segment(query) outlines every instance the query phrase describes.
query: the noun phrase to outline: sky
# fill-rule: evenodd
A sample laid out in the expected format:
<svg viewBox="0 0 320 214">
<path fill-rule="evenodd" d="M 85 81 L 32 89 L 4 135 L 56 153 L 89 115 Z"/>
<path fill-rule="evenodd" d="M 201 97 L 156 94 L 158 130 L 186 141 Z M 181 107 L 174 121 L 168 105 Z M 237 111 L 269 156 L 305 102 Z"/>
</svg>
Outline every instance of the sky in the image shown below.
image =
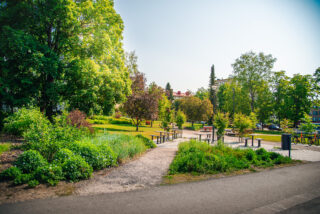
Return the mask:
<svg viewBox="0 0 320 214">
<path fill-rule="evenodd" d="M 201 87 L 208 87 L 211 65 L 214 63 L 216 78 L 226 78 L 232 74 L 232 63 L 243 54 L 250 51 L 272 54 L 277 59 L 273 71 L 285 70 L 287 75 L 291 77 L 295 74 L 313 74 L 316 68 L 320 67 L 320 0 L 114 0 L 116 10 L 122 17 L 125 27 L 123 35 L 124 48 L 127 52 L 134 51 L 138 57 L 138 65 L 139 71 L 145 73 L 148 83 L 155 82 L 164 88 L 168 81 L 175 91 L 183 91 L 190 90 L 194 92 Z"/>
</svg>

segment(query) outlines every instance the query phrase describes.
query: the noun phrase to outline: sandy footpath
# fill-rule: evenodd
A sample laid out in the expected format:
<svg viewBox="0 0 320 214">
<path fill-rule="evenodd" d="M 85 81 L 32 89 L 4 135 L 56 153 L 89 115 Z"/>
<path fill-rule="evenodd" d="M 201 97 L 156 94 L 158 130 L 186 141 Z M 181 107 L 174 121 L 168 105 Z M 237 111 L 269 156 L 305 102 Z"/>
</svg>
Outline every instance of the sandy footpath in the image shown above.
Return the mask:
<svg viewBox="0 0 320 214">
<path fill-rule="evenodd" d="M 184 139 L 176 139 L 178 140 L 166 142 L 162 144 L 158 144 L 158 147 L 146 153 L 137 159 L 123 165 L 110 171 L 108 174 L 100 176 L 96 176 L 92 179 L 88 180 L 87 182 L 81 183 L 81 186 L 77 187 L 75 193 L 79 195 L 89 195 L 103 193 L 121 192 L 133 190 L 140 189 L 160 184 L 163 176 L 167 173 L 169 167 L 176 153 L 178 143 L 186 140 Z"/>
</svg>

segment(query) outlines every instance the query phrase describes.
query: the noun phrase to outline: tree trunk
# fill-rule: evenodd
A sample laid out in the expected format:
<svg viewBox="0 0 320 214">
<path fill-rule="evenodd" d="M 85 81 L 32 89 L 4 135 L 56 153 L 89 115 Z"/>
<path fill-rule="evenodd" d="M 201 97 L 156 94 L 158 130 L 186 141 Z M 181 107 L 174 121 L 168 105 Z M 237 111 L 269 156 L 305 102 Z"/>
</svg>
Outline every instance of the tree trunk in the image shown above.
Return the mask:
<svg viewBox="0 0 320 214">
<path fill-rule="evenodd" d="M 137 122 L 136 127 L 136 131 L 138 131 L 139 125 Z"/>
<path fill-rule="evenodd" d="M 192 127 L 194 127 L 194 121 L 192 121 Z"/>
</svg>

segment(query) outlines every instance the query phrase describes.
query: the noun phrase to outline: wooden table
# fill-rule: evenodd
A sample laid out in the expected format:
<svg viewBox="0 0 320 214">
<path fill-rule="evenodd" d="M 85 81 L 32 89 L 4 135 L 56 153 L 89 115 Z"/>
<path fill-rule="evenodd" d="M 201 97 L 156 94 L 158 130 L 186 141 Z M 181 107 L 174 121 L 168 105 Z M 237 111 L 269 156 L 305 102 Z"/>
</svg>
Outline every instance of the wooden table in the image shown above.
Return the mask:
<svg viewBox="0 0 320 214">
<path fill-rule="evenodd" d="M 199 141 L 201 141 L 201 136 L 203 135 L 207 135 L 207 138 L 211 138 L 211 132 L 208 132 L 204 133 L 196 133 L 194 134 L 199 135 Z"/>
<path fill-rule="evenodd" d="M 166 133 L 168 132 L 165 131 L 157 131 L 155 132 L 160 133 L 160 143 L 163 142 L 165 142 Z M 164 133 L 164 134 L 163 135 L 163 133 Z"/>
</svg>

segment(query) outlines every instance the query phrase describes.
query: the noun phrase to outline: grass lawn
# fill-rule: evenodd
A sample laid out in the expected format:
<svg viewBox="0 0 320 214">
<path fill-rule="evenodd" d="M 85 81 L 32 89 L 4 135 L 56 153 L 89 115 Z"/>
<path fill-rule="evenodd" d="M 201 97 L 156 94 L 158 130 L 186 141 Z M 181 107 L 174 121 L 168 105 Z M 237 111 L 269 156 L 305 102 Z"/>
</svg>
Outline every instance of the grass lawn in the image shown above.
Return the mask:
<svg viewBox="0 0 320 214">
<path fill-rule="evenodd" d="M 254 133 L 265 134 L 278 135 L 280 135 L 284 132 L 279 131 L 265 130 L 254 130 Z"/>
<path fill-rule="evenodd" d="M 114 134 L 121 134 L 134 135 L 140 134 L 146 137 L 151 138 L 150 134 L 151 135 L 158 135 L 160 134 L 155 131 L 163 131 L 163 130 L 160 126 L 161 122 L 160 121 L 156 121 L 153 123 L 153 127 L 152 127 L 149 125 L 143 125 L 139 126 L 139 131 L 136 131 L 136 127 L 132 125 L 124 124 L 94 124 L 93 126 L 97 131 L 102 132 L 100 133 L 106 132 Z"/>
<path fill-rule="evenodd" d="M 259 135 L 255 136 L 255 139 L 260 138 L 263 140 L 261 141 L 279 142 L 281 142 L 281 135 L 273 135 L 261 134 L 263 135 Z M 247 137 L 252 137 L 248 135 Z"/>
</svg>

